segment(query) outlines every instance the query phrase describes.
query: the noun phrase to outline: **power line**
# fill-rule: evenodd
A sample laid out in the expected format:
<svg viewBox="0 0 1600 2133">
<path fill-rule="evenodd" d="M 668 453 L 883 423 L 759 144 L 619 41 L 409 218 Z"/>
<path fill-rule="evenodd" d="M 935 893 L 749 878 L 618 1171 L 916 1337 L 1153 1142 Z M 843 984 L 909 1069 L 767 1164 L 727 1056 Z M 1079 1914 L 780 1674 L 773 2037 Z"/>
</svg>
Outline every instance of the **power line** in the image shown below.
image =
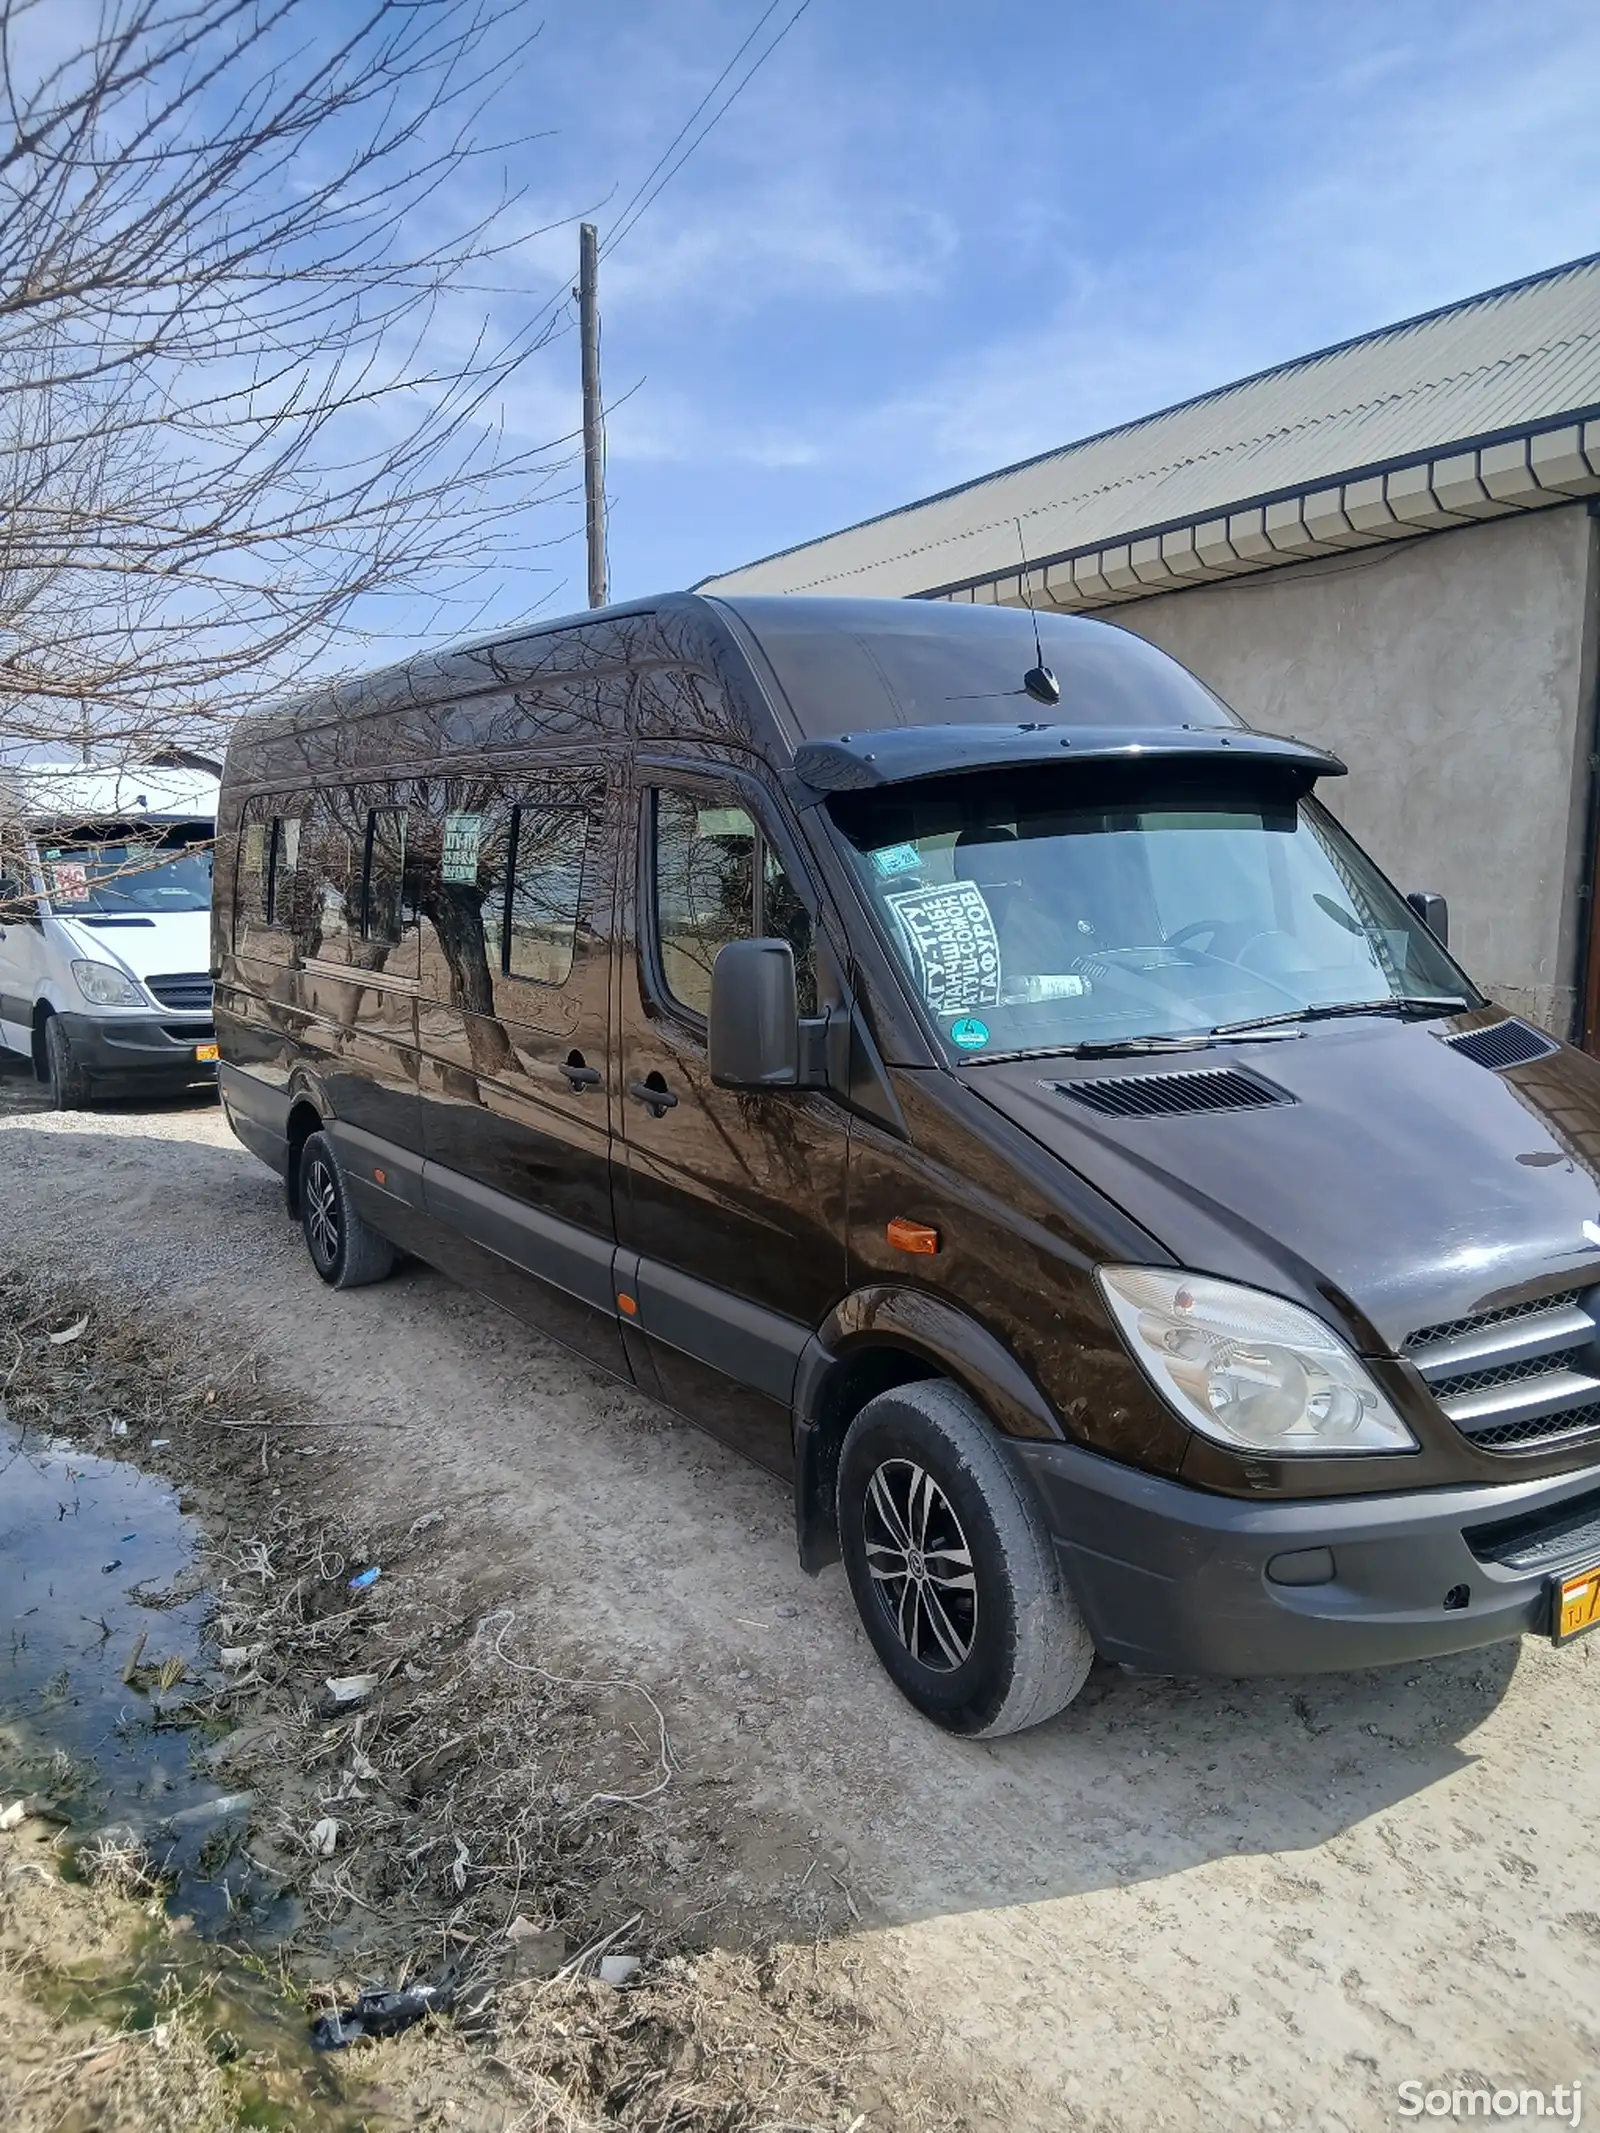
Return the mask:
<svg viewBox="0 0 1600 2133">
<path fill-rule="evenodd" d="M 689 131 L 765 24 L 781 4 L 781 0 L 772 0 L 734 54 L 618 214 L 615 226 L 619 231 L 649 186 Z M 607 247 L 617 240 L 614 236 L 607 240 Z"/>
<path fill-rule="evenodd" d="M 802 0 L 767 46 L 762 49 L 720 105 L 665 171 L 663 167 L 700 117 L 778 7 L 780 0 L 772 0 L 623 210 L 602 249 L 608 253 L 622 240 L 709 134 L 811 5 L 813 0 Z"/>
</svg>

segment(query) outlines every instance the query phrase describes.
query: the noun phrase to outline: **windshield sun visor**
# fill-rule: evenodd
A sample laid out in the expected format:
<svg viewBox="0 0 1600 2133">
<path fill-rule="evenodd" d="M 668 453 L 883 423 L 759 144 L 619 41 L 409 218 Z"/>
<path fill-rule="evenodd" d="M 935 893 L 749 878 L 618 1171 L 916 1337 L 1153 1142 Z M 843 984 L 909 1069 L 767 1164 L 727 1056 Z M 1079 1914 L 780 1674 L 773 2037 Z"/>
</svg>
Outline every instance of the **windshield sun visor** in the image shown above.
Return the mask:
<svg viewBox="0 0 1600 2133">
<path fill-rule="evenodd" d="M 1294 739 L 1241 729 L 1092 727 L 1028 721 L 1014 726 L 949 724 L 864 731 L 801 744 L 794 757 L 795 775 L 816 797 L 983 771 L 1072 762 L 1151 764 L 1187 761 L 1272 767 L 1297 790 L 1306 791 L 1320 777 L 1345 775 L 1346 765 L 1333 753 Z"/>
</svg>

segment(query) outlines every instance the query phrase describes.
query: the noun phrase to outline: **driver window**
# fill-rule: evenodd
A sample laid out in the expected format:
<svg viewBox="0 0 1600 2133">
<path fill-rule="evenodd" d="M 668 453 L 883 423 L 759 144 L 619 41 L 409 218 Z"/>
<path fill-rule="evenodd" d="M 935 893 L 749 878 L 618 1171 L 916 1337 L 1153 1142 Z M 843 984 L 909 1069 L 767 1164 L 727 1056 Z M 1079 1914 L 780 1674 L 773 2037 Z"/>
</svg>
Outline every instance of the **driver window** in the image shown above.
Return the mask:
<svg viewBox="0 0 1600 2133">
<path fill-rule="evenodd" d="M 734 792 L 658 790 L 654 794 L 654 897 L 657 967 L 671 1001 L 699 1018 L 709 1014 L 712 966 L 720 949 L 731 941 L 756 937 L 787 938 L 795 952 L 797 988 L 802 1015 L 817 1011 L 811 911 L 793 886 L 781 859 Z"/>
</svg>

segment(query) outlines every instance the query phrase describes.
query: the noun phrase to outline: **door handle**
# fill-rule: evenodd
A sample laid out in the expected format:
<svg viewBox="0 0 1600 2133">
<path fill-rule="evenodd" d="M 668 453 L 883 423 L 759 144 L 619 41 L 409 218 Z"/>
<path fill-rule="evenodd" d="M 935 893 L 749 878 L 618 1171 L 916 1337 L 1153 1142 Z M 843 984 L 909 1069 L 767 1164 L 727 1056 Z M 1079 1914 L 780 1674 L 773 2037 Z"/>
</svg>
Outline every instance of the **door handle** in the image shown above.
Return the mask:
<svg viewBox="0 0 1600 2133">
<path fill-rule="evenodd" d="M 633 1081 L 628 1084 L 628 1094 L 646 1106 L 653 1117 L 659 1118 L 669 1109 L 676 1106 L 678 1098 L 666 1085 L 659 1072 L 654 1071 L 643 1081 Z"/>
<path fill-rule="evenodd" d="M 601 1085 L 602 1077 L 601 1071 L 586 1064 L 581 1053 L 574 1051 L 565 1062 L 559 1062 L 559 1070 L 574 1091 Z"/>
</svg>

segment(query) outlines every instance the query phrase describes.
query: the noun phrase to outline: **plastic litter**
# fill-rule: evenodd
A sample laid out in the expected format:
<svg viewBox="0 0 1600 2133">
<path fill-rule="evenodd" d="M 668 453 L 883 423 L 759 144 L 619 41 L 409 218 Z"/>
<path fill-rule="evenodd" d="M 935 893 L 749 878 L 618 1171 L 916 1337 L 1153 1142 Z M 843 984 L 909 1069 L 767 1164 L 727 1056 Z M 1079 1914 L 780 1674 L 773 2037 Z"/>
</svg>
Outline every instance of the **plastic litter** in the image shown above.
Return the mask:
<svg viewBox="0 0 1600 2133">
<path fill-rule="evenodd" d="M 252 1790 L 218 1796 L 209 1801 L 178 1811 L 166 1819 L 165 1826 L 174 1833 L 200 1828 L 247 1813 L 255 1803 L 256 1795 Z"/>
<path fill-rule="evenodd" d="M 102 1566 L 102 1574 L 111 1574 L 122 1566 L 121 1558 L 116 1558 Z"/>
<path fill-rule="evenodd" d="M 325 1687 L 336 1709 L 364 1701 L 378 1685 L 380 1677 L 377 1673 L 364 1673 L 347 1676 L 326 1678 Z"/>
<path fill-rule="evenodd" d="M 110 1425 L 110 1434 L 114 1437 L 126 1437 L 128 1425 L 124 1419 L 113 1419 Z"/>
<path fill-rule="evenodd" d="M 58 1332 L 50 1333 L 48 1337 L 51 1344 L 61 1345 L 76 1341 L 88 1327 L 90 1317 L 86 1314 L 71 1326 Z"/>
<path fill-rule="evenodd" d="M 332 1856 L 337 1847 L 341 1827 L 337 1819 L 326 1816 L 314 1823 L 308 1834 L 308 1847 L 315 1856 L 327 1858 Z"/>
<path fill-rule="evenodd" d="M 598 1968 L 598 1976 L 601 1983 L 619 1989 L 630 1983 L 642 1969 L 641 1959 L 633 1955 L 613 1954 L 601 1958 Z"/>
<path fill-rule="evenodd" d="M 448 1995 L 435 1986 L 423 1984 L 404 1991 L 375 1991 L 362 1994 L 352 2007 L 337 2009 L 316 2018 L 310 2025 L 310 2039 L 315 2049 L 340 2050 L 362 2037 L 385 2038 L 396 2035 L 433 2013 L 447 2011 Z"/>
<path fill-rule="evenodd" d="M 360 1591 L 368 1589 L 378 1581 L 382 1570 L 375 1566 L 367 1568 L 348 1580 L 348 1589 L 352 1591 Z"/>
<path fill-rule="evenodd" d="M 149 1443 L 149 1448 L 153 1450 L 168 1448 L 171 1442 L 170 1438 L 163 1437 L 159 1438 L 152 1438 Z"/>
<path fill-rule="evenodd" d="M 17 1800 L 0 1811 L 0 1832 L 8 1832 L 19 1827 L 26 1817 L 25 1801 Z"/>
</svg>

